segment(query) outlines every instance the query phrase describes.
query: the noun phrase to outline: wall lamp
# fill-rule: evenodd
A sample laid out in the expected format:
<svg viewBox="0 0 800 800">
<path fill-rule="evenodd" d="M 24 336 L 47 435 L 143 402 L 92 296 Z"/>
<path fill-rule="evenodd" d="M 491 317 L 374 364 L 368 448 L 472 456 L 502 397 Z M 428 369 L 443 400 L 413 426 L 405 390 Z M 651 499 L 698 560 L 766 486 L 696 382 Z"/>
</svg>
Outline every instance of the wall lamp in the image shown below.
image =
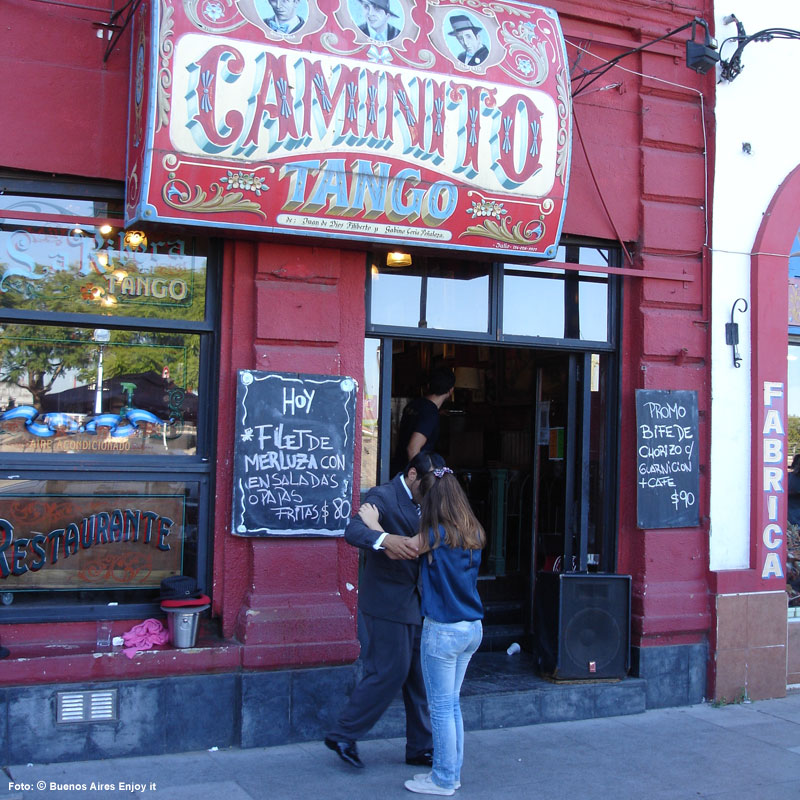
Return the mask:
<svg viewBox="0 0 800 800">
<path fill-rule="evenodd" d="M 743 25 L 733 13 L 722 18 L 723 24 L 736 23 L 737 35 L 724 40 L 720 48 L 731 42 L 737 42 L 737 47 L 731 58 L 720 62 L 721 67 L 720 74 L 721 79 L 731 82 L 738 76 L 743 68 L 741 61 L 742 52 L 747 45 L 752 42 L 768 42 L 774 39 L 789 39 L 800 40 L 800 31 L 784 28 L 768 28 L 751 35 L 747 35 Z"/>
<path fill-rule="evenodd" d="M 733 322 L 734 311 L 736 310 L 739 303 L 743 303 L 744 307 L 739 311 L 742 313 L 746 312 L 748 308 L 748 304 L 746 298 L 738 298 L 734 303 L 731 310 L 731 321 L 725 324 L 726 344 L 732 346 L 733 350 L 733 362 L 735 368 L 740 368 L 742 359 L 738 350 L 739 340 L 739 328 L 738 323 Z"/>
<path fill-rule="evenodd" d="M 701 74 L 705 74 L 720 60 L 716 41 L 710 36 L 708 22 L 696 16 L 693 20 L 661 36 L 638 47 L 622 53 L 609 61 L 605 62 L 590 70 L 584 70 L 578 75 L 572 77 L 572 84 L 577 86 L 572 93 L 573 99 L 612 68 L 622 59 L 634 54 L 690 28 L 692 29 L 692 38 L 686 42 L 686 66 Z M 704 42 L 695 41 L 696 29 L 698 25 L 704 29 L 705 33 Z"/>
</svg>

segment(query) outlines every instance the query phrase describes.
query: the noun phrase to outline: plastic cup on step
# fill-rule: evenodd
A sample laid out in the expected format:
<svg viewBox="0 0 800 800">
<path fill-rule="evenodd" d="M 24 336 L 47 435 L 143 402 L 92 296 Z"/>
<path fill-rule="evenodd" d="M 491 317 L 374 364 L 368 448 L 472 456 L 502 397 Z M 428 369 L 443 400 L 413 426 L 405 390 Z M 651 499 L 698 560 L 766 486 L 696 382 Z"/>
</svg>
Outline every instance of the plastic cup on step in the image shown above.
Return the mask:
<svg viewBox="0 0 800 800">
<path fill-rule="evenodd" d="M 507 655 L 513 655 L 519 653 L 521 649 L 520 644 L 514 641 L 507 649 Z"/>
</svg>

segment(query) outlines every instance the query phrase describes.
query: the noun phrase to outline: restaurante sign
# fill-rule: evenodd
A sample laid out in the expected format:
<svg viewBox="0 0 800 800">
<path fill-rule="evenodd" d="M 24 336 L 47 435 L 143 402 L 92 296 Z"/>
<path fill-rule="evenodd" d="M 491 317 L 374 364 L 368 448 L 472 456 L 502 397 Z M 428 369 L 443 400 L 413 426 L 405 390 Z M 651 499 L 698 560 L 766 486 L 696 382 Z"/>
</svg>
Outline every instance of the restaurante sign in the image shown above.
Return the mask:
<svg viewBox="0 0 800 800">
<path fill-rule="evenodd" d="M 571 147 L 571 109 L 564 43 L 555 11 L 518 2 L 500 2 L 478 7 L 454 0 L 414 4 L 407 0 L 163 0 L 142 3 L 136 15 L 129 124 L 126 222 L 167 221 L 239 229 L 398 243 L 416 242 L 489 251 L 505 250 L 538 257 L 554 257 L 564 213 Z"/>
</svg>

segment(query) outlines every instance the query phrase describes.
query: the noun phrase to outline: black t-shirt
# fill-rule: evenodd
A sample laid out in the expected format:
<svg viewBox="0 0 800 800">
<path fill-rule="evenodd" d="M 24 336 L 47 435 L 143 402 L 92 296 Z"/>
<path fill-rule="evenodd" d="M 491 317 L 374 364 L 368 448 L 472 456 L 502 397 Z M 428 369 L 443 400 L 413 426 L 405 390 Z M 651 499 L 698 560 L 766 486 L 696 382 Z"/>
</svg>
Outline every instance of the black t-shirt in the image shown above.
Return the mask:
<svg viewBox="0 0 800 800">
<path fill-rule="evenodd" d="M 397 445 L 392 463 L 392 476 L 405 469 L 408 462 L 407 449 L 410 439 L 414 433 L 419 433 L 427 438 L 420 452 L 432 452 L 435 448 L 439 433 L 439 408 L 430 399 L 419 397 L 411 400 L 405 407 L 402 415 L 398 433 Z"/>
</svg>

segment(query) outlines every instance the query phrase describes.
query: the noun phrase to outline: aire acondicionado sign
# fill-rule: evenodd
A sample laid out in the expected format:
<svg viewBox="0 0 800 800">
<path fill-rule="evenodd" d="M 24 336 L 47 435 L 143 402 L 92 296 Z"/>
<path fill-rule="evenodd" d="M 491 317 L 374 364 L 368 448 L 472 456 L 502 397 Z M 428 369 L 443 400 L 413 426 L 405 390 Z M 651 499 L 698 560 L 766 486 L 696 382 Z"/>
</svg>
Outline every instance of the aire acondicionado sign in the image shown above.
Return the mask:
<svg viewBox="0 0 800 800">
<path fill-rule="evenodd" d="M 554 257 L 560 233 L 568 185 L 572 122 L 568 69 L 560 24 L 555 11 L 521 2 L 469 3 L 453 0 L 415 3 L 410 0 L 291 0 L 273 5 L 264 0 L 144 0 L 135 15 L 128 145 L 126 224 L 164 222 L 308 236 L 517 253 L 538 258 Z M 277 18 L 289 6 L 293 17 L 287 22 Z"/>
</svg>

